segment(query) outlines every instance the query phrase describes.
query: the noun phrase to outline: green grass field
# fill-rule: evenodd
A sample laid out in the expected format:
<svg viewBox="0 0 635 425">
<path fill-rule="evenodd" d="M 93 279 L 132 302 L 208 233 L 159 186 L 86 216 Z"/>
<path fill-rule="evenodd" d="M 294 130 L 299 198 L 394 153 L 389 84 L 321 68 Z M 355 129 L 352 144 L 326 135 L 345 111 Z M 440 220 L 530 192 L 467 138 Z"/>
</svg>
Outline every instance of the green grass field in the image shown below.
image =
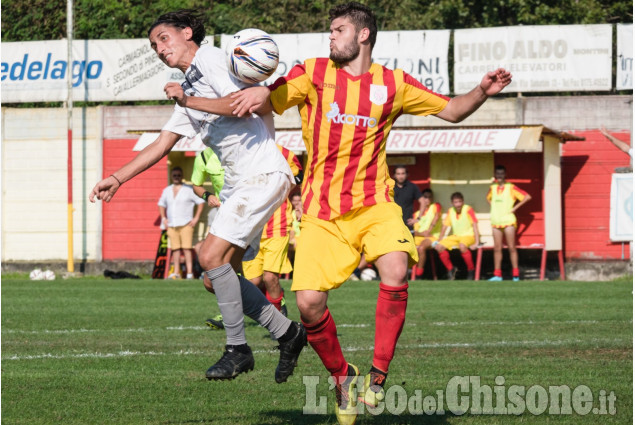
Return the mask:
<svg viewBox="0 0 635 425">
<path fill-rule="evenodd" d="M 256 358 L 256 370 L 229 382 L 207 381 L 203 373 L 223 354 L 224 332 L 207 330 L 202 322 L 218 312 L 215 297 L 205 292 L 200 282 L 176 281 L 82 279 L 39 282 L 7 277 L 2 279 L 2 424 L 335 424 L 333 391 L 329 390 L 326 371 L 310 347 L 303 352 L 296 372 L 285 385 L 273 382 L 278 353 L 268 333 L 247 318 L 247 336 Z M 357 424 L 552 424 L 629 424 L 633 423 L 632 277 L 610 282 L 411 282 L 407 318 L 386 387 L 390 394 L 406 394 L 406 401 L 391 397 L 382 415 L 360 415 Z M 529 409 L 518 415 L 453 414 L 445 405 L 445 413 L 428 415 L 403 403 L 420 395 L 435 398 L 455 376 L 479 376 L 481 384 L 494 388 L 496 376 L 504 376 L 503 395 L 514 385 L 529 387 L 567 386 L 572 390 L 584 384 L 593 392 L 593 408 L 601 408 L 598 394 L 615 394 L 614 415 L 574 414 L 532 414 Z M 375 302 L 378 290 L 377 282 L 350 282 L 330 295 L 329 304 L 346 358 L 366 374 L 372 359 Z M 289 282 L 284 281 L 292 319 L 300 319 Z M 303 406 L 318 406 L 324 397 L 327 402 L 327 414 L 303 414 Z"/>
</svg>

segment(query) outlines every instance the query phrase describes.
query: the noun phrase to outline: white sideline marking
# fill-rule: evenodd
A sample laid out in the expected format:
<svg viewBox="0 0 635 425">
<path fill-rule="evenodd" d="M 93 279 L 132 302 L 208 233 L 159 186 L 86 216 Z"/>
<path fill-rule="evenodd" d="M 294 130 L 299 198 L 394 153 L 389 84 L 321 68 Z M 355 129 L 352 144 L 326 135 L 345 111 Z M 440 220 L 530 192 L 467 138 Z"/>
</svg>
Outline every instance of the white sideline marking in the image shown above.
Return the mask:
<svg viewBox="0 0 635 425">
<path fill-rule="evenodd" d="M 79 329 L 41 330 L 34 330 L 30 331 L 24 330 L 2 329 L 2 334 L 29 334 L 33 335 L 46 334 L 62 334 L 85 333 L 108 332 L 114 333 L 119 332 L 145 332 L 167 330 L 171 331 L 194 330 L 208 330 L 208 326 L 172 326 L 163 328 L 141 328 L 119 329 L 87 329 L 83 328 Z M 427 325 L 440 327 L 445 326 L 449 327 L 474 325 L 481 326 L 508 326 L 558 324 L 590 324 L 613 323 L 632 323 L 632 320 L 607 320 L 603 321 L 593 320 L 542 321 L 530 321 L 487 321 L 439 322 L 432 322 Z M 372 324 L 363 324 L 337 324 L 337 328 L 364 328 L 371 327 Z M 406 321 L 405 325 L 421 327 L 426 325 L 426 323 L 414 323 Z"/>
<path fill-rule="evenodd" d="M 470 321 L 456 322 L 435 322 L 429 323 L 433 326 L 454 326 L 477 325 L 489 326 L 490 325 L 514 326 L 521 325 L 533 325 L 556 324 L 588 324 L 611 323 L 632 323 L 632 320 L 627 321 L 615 320 L 597 321 L 599 320 L 577 320 L 555 321 L 534 321 L 530 320 L 528 321 L 517 321 L 513 322 L 499 321 L 471 322 Z"/>
<path fill-rule="evenodd" d="M 477 348 L 500 347 L 517 347 L 532 346 L 536 347 L 573 345 L 581 343 L 590 343 L 594 344 L 603 343 L 626 343 L 627 341 L 620 339 L 594 339 L 588 340 L 572 339 L 570 340 L 540 340 L 502 341 L 467 343 L 433 343 L 409 345 L 398 345 L 402 349 L 407 349 L 428 348 L 432 349 L 455 348 Z M 23 356 L 15 355 L 2 357 L 2 361 L 13 360 L 63 359 L 102 358 L 115 358 L 137 356 L 158 356 L 191 355 L 209 355 L 210 351 L 181 350 L 176 352 L 169 353 L 152 351 L 146 352 L 124 350 L 114 353 L 103 353 L 55 354 L 48 353 L 36 355 L 27 355 Z M 364 347 L 356 347 L 351 346 L 343 348 L 343 352 L 372 351 L 374 346 Z M 278 350 L 254 350 L 253 354 L 268 353 L 274 353 Z"/>
</svg>

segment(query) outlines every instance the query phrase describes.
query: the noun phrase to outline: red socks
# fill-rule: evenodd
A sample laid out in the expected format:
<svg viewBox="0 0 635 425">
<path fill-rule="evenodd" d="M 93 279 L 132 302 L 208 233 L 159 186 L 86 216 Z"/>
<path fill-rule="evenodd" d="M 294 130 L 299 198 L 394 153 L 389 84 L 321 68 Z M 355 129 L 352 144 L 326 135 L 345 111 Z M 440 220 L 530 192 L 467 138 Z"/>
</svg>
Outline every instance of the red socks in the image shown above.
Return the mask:
<svg viewBox="0 0 635 425">
<path fill-rule="evenodd" d="M 395 347 L 404 325 L 408 294 L 407 291 L 408 287 L 407 283 L 399 287 L 393 287 L 380 283 L 380 289 L 376 307 L 375 340 L 373 366 L 383 371 L 388 372 L 389 365 L 394 356 Z"/>
<path fill-rule="evenodd" d="M 453 268 L 452 261 L 451 263 L 449 252 L 446 250 L 444 250 L 439 253 L 439 257 L 442 262 L 446 268 L 447 270 L 451 270 Z"/>
<path fill-rule="evenodd" d="M 380 290 L 377 302 L 376 314 L 375 346 L 374 351 L 373 366 L 383 371 L 387 372 L 391 361 L 394 356 L 395 347 L 404 325 L 408 294 L 408 284 L 398 287 L 391 287 L 380 283 Z M 328 309 L 317 322 L 309 324 L 303 321 L 307 334 L 308 341 L 328 371 L 335 377 L 347 375 L 348 365 L 343 355 L 337 336 L 336 326 Z"/>
<path fill-rule="evenodd" d="M 512 276 L 515 277 L 519 277 L 519 269 L 517 268 L 513 268 L 512 271 Z"/>
<path fill-rule="evenodd" d="M 447 270 L 453 269 L 452 261 L 451 263 L 449 251 L 444 250 L 439 253 L 440 258 Z M 461 253 L 462 257 L 465 262 L 468 271 L 471 271 L 475 269 L 472 257 L 471 251 L 467 250 L 466 252 Z"/>
<path fill-rule="evenodd" d="M 335 378 L 347 375 L 348 369 L 348 364 L 343 355 L 337 336 L 336 326 L 327 307 L 324 314 L 317 322 L 310 324 L 303 322 L 307 332 L 307 338 L 312 347 L 319 357 L 326 368 Z"/>
<path fill-rule="evenodd" d="M 474 264 L 472 259 L 472 255 L 470 249 L 466 251 L 461 253 L 462 256 L 465 262 L 468 271 L 471 271 L 475 269 Z"/>
<path fill-rule="evenodd" d="M 272 304 L 273 304 L 278 311 L 282 310 L 281 309 L 281 303 L 283 296 L 283 294 L 281 294 L 279 298 L 275 299 L 271 298 L 269 293 L 267 291 L 266 296 L 267 300 Z"/>
<path fill-rule="evenodd" d="M 418 266 L 414 266 L 415 272 L 415 276 L 419 276 L 423 275 L 424 271 L 424 268 L 419 268 Z"/>
<path fill-rule="evenodd" d="M 502 270 L 500 269 L 495 269 L 494 272 L 494 276 L 497 277 L 502 277 Z"/>
</svg>

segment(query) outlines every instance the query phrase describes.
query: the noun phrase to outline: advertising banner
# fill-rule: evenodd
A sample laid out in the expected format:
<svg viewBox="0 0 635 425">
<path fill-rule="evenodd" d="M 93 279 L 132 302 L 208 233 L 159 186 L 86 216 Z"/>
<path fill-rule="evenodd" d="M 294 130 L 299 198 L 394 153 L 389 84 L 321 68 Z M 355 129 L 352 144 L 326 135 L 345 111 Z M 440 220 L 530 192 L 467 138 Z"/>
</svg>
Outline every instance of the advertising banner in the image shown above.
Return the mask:
<svg viewBox="0 0 635 425">
<path fill-rule="evenodd" d="M 391 153 L 399 153 L 403 152 L 414 153 L 439 152 L 483 152 L 507 150 L 514 150 L 519 140 L 523 129 L 464 129 L 430 130 L 411 130 L 393 129 L 390 133 L 386 145 L 386 152 Z M 306 151 L 300 131 L 276 131 L 276 142 L 292 151 Z"/>
<path fill-rule="evenodd" d="M 612 174 L 610 205 L 610 237 L 611 241 L 633 241 L 633 173 L 619 174 Z"/>
<path fill-rule="evenodd" d="M 523 26 L 454 30 L 454 94 L 466 94 L 479 84 L 486 72 L 502 67 L 513 73 L 513 80 L 504 92 L 600 91 L 609 91 L 612 87 L 612 25 L 600 25 L 534 26 Z"/>
<path fill-rule="evenodd" d="M 73 40 L 73 61 L 71 65 L 74 101 L 115 101 L 158 100 L 165 99 L 163 88 L 168 81 L 183 81 L 183 73 L 177 69 L 172 69 L 163 64 L 151 48 L 148 39 L 124 39 L 120 40 Z M 2 103 L 66 101 L 67 97 L 67 41 L 62 40 L 42 41 L 2 43 L 1 80 Z"/>
<path fill-rule="evenodd" d="M 617 47 L 616 68 L 617 72 L 616 79 L 616 90 L 633 90 L 633 24 L 617 24 Z"/>
</svg>

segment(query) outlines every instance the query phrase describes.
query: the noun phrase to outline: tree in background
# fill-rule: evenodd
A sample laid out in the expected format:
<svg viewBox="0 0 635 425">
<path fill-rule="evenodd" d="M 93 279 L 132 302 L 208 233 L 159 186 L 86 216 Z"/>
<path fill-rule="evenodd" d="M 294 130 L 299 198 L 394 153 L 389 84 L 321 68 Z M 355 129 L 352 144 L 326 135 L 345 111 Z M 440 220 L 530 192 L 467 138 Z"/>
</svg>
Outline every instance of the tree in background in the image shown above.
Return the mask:
<svg viewBox="0 0 635 425">
<path fill-rule="evenodd" d="M 75 28 L 74 39 L 102 39 L 145 38 L 149 26 L 160 13 L 181 8 L 199 9 L 206 18 L 210 34 L 233 33 L 248 27 L 256 27 L 271 33 L 325 32 L 328 28 L 328 9 L 343 1 L 297 0 L 241 0 L 212 1 L 208 0 L 142 0 L 138 1 L 122 0 L 75 0 L 74 8 Z M 576 0 L 566 1 L 544 0 L 440 0 L 425 2 L 414 0 L 373 0 L 361 2 L 369 5 L 377 14 L 379 30 L 451 29 L 525 25 L 632 23 L 632 0 Z M 2 41 L 58 40 L 66 36 L 66 0 L 5 0 L 2 4 Z"/>
</svg>

